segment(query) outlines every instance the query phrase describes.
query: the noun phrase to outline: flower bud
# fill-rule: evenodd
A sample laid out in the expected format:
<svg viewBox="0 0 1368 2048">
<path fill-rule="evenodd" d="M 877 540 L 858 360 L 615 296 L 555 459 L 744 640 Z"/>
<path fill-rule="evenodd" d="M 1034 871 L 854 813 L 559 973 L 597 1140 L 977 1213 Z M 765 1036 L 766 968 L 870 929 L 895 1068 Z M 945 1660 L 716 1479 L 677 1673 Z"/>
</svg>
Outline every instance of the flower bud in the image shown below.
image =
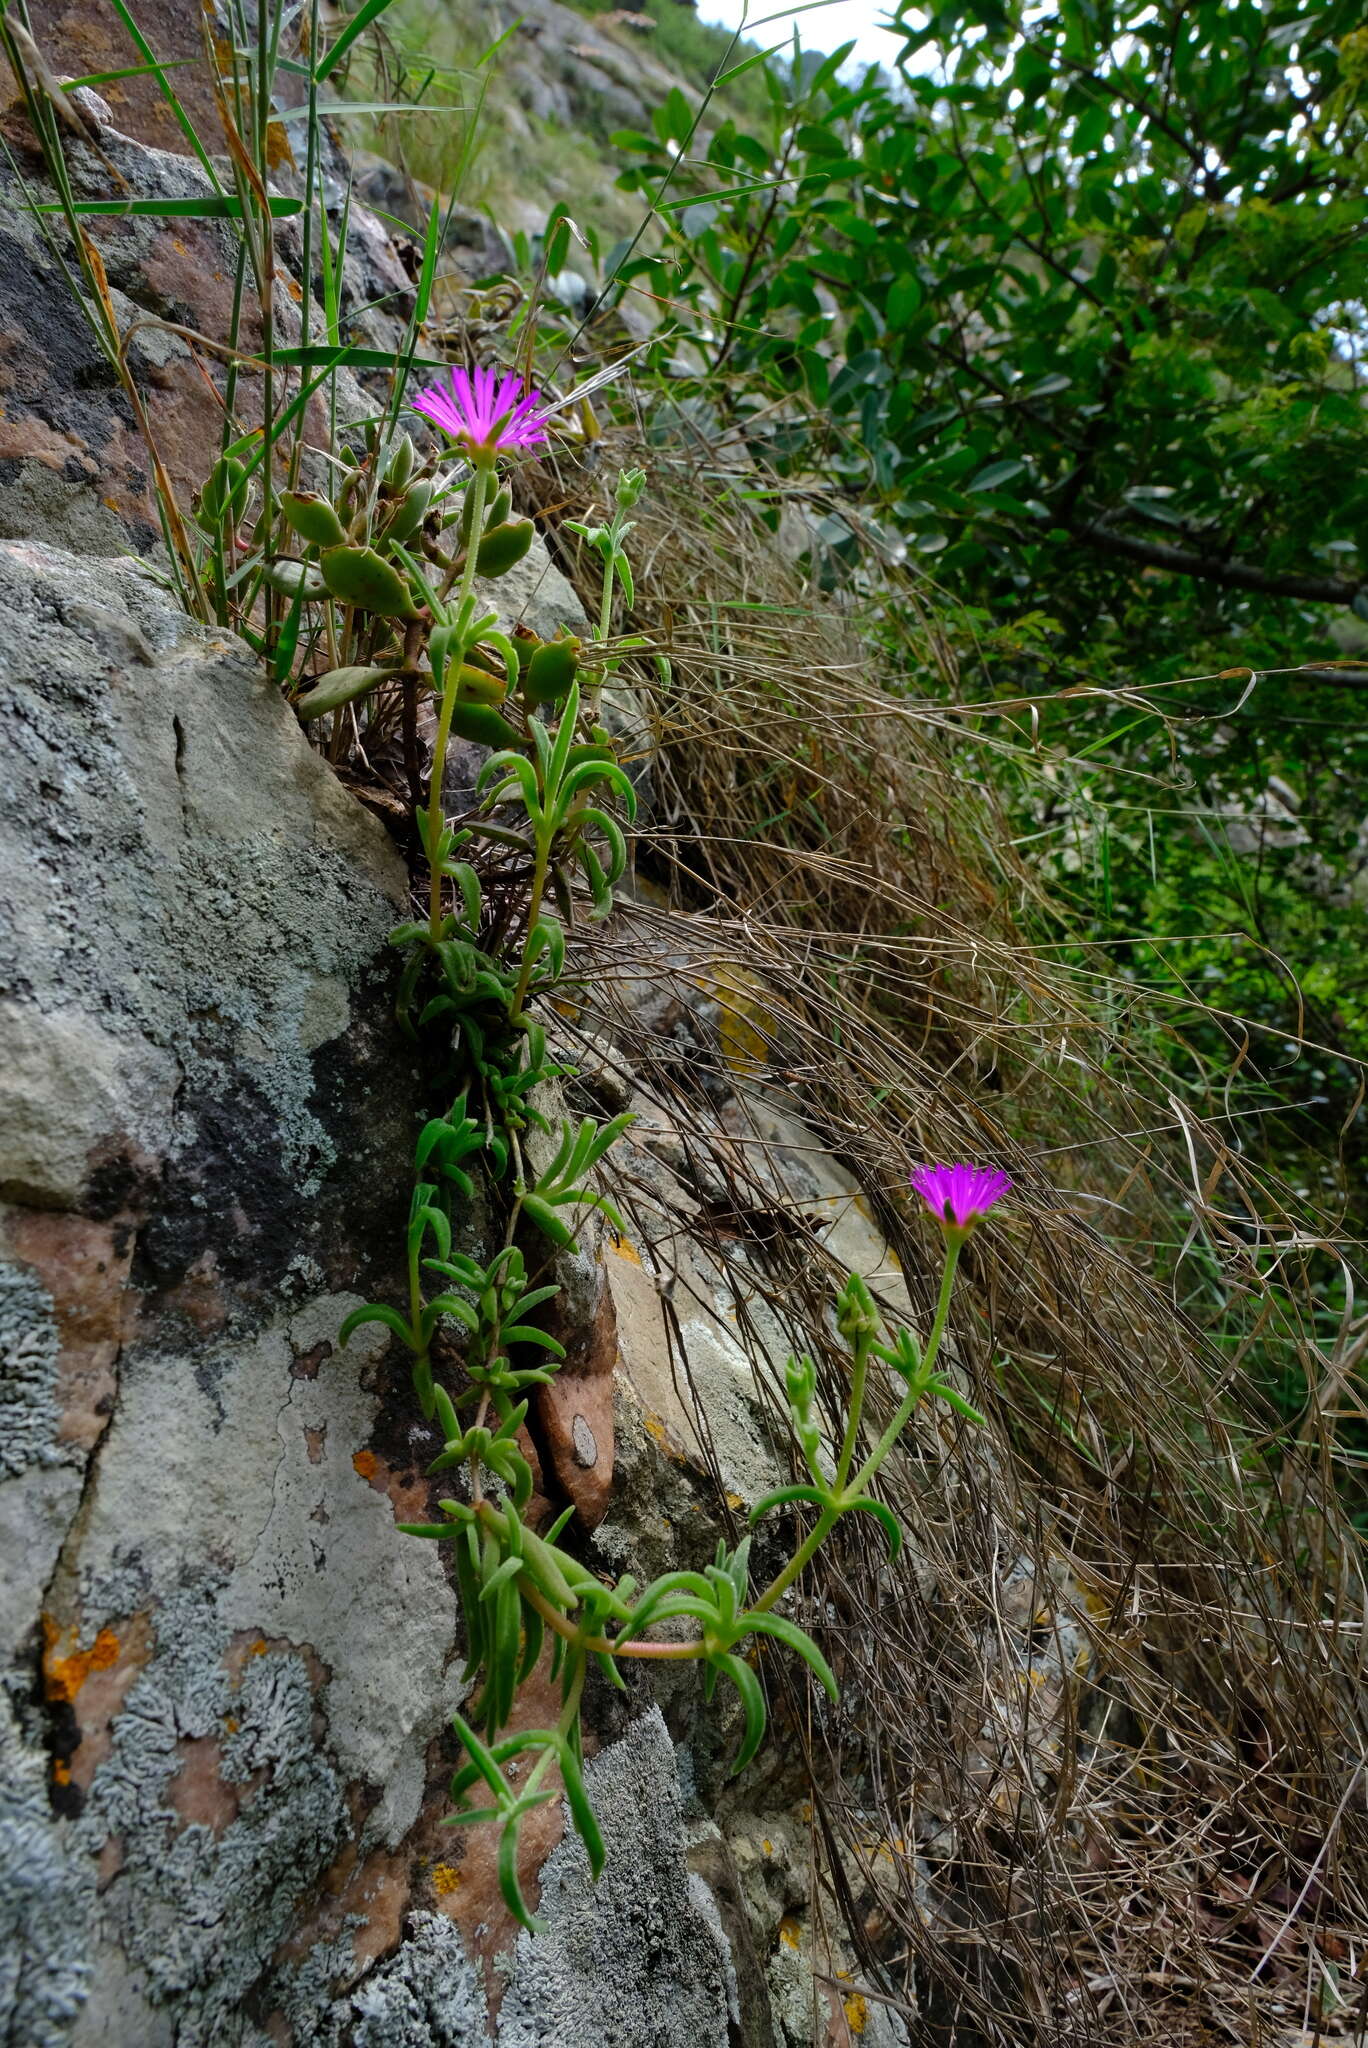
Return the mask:
<svg viewBox="0 0 1368 2048">
<path fill-rule="evenodd" d="M 382 536 L 384 543 L 391 545 L 402 545 L 408 542 L 420 528 L 427 513 L 433 490 L 431 479 L 420 479 L 409 487 Z"/>
<path fill-rule="evenodd" d="M 867 1285 L 859 1274 L 852 1274 L 837 1298 L 837 1327 L 843 1339 L 853 1346 L 860 1338 L 877 1336 L 879 1328 L 879 1318 Z"/>
<path fill-rule="evenodd" d="M 245 466 L 239 459 L 225 455 L 215 464 L 200 493 L 196 513 L 197 522 L 205 533 L 211 535 L 223 526 L 236 527 L 244 512 L 250 486 Z"/>
<path fill-rule="evenodd" d="M 646 484 L 646 472 L 638 468 L 620 472 L 615 493 L 615 502 L 619 509 L 624 511 L 632 509 L 641 498 Z"/>
<path fill-rule="evenodd" d="M 415 446 L 411 437 L 405 432 L 393 446 L 385 473 L 385 483 L 396 489 L 402 489 L 412 476 L 416 455 Z"/>
<path fill-rule="evenodd" d="M 513 726 L 492 707 L 480 704 L 458 701 L 451 710 L 450 729 L 460 737 L 496 749 L 517 745 L 519 736 Z"/>
</svg>

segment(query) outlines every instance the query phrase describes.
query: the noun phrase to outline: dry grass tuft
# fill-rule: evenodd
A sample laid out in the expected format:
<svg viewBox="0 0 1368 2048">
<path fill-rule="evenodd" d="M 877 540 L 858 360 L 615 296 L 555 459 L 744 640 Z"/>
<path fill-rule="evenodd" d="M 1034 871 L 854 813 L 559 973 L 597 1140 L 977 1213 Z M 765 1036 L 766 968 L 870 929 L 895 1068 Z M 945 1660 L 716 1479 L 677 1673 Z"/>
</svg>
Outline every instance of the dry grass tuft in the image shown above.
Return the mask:
<svg viewBox="0 0 1368 2048">
<path fill-rule="evenodd" d="M 817 1235 L 765 1165 L 774 1112 L 798 1113 L 855 1175 L 897 1258 L 923 1328 L 934 1296 L 935 1248 L 903 1195 L 909 1169 L 927 1157 L 1001 1162 L 1016 1180 L 1014 1200 L 972 1246 L 953 1321 L 958 1358 L 989 1429 L 929 1414 L 887 1488 L 911 1538 L 898 1568 L 845 1530 L 806 1604 L 843 1677 L 843 1711 L 823 1718 L 791 1696 L 792 1723 L 808 1743 L 825 1882 L 868 1974 L 868 1992 L 920 2018 L 917 2041 L 973 2044 L 1260 2042 L 1363 2036 L 1368 1876 L 1362 1563 L 1335 1493 L 1330 1415 L 1359 1340 L 1346 1320 L 1337 1375 L 1289 1278 L 1307 1219 L 1240 1159 L 1216 1102 L 1193 1101 L 1171 1072 L 1172 1025 L 1100 972 L 1067 972 L 1031 946 L 1017 923 L 1034 885 L 1008 847 L 990 793 L 965 772 L 954 720 L 889 688 L 850 614 L 817 601 L 742 505 L 654 447 L 636 558 L 639 625 L 670 655 L 672 682 L 635 674 L 659 748 L 636 907 L 578 941 L 602 1014 L 728 1201 L 709 1205 L 715 1244 L 807 1349 L 822 1349 L 834 1408 L 840 1359 L 826 1338 L 833 1270 Z M 1266 1322 L 1299 1346 L 1312 1398 L 1296 1433 L 1262 1407 L 1241 1361 Z M 1185 1236 L 1229 1314 L 1206 1329 L 1176 1307 L 1156 1250 Z M 664 987 L 710 986 L 718 1028 L 685 1047 L 641 994 L 652 976 Z M 523 480 L 542 507 L 579 512 L 628 451 L 604 448 L 596 473 L 539 470 Z M 591 561 L 565 555 L 592 601 Z M 793 1674 L 770 1658 L 768 1680 L 782 1695 Z"/>
</svg>

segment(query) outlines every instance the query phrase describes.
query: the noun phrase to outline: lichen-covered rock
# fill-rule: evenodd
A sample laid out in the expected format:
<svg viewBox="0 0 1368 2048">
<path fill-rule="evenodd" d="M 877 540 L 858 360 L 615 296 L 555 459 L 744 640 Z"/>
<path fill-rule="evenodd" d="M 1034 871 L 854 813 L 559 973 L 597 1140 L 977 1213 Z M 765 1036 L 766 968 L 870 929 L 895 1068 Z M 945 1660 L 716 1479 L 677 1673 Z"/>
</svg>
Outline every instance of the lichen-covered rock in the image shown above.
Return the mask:
<svg viewBox="0 0 1368 2048">
<path fill-rule="evenodd" d="M 44 1708 L 16 1725 L 11 1788 L 47 1781 L 9 1820 L 29 1849 L 5 1860 L 1 1912 L 24 1926 L 8 2039 L 48 2039 L 86 1974 L 97 1987 L 82 2026 L 90 2039 L 148 2040 L 158 2011 L 183 2043 L 251 2038 L 243 2002 L 298 1967 L 282 1950 L 326 1867 L 349 1838 L 394 1845 L 414 1823 L 427 1788 L 426 1755 L 446 1709 L 455 1607 L 437 1557 L 399 1536 L 368 1445 L 383 1396 L 368 1380 L 376 1345 L 334 1357 L 336 1328 L 406 1201 L 406 1157 L 418 1104 L 409 1058 L 390 1020 L 384 935 L 404 902 L 404 872 L 379 827 L 338 786 L 242 648 L 190 625 L 164 590 L 134 563 L 85 565 L 52 549 L 0 546 L 0 713 L 7 737 L 0 822 L 0 899 L 4 905 L 0 1183 L 3 1211 L 0 1521 L 8 1536 L 3 1646 L 13 1697 L 24 1703 L 39 1659 Z M 60 1881 L 85 1909 L 35 1909 Z M 25 2034 L 17 2017 L 32 2007 L 49 2031 Z"/>
<path fill-rule="evenodd" d="M 689 1869 L 676 1758 L 660 1715 L 641 1695 L 587 1773 L 611 1853 L 597 1888 L 553 1806 L 527 1828 L 524 1877 L 549 1931 L 518 1940 L 495 1887 L 489 1833 L 443 1834 L 460 1645 L 456 1603 L 438 1552 L 395 1528 L 425 1502 L 430 1442 L 382 1331 L 365 1330 L 340 1354 L 336 1329 L 358 1299 L 390 1294 L 422 1087 L 393 1019 L 387 932 L 407 901 L 404 869 L 379 825 L 342 790 L 241 646 L 187 621 L 162 585 L 136 561 L 85 563 L 45 546 L 0 543 L 0 967 L 8 993 L 0 1021 L 0 1518 L 8 1565 L 1 1601 L 0 2038 L 44 2048 L 260 2048 L 268 2039 L 329 2048 L 532 2048 L 532 2043 L 725 2044 L 736 1998 L 730 1949 L 705 1883 Z M 625 1543 L 691 1480 L 648 1434 L 625 1375 L 638 1483 L 625 1494 Z M 610 1322 L 605 1385 L 621 1359 Z"/>
<path fill-rule="evenodd" d="M 659 1709 L 652 1709 L 587 1767 L 586 1786 L 604 1834 L 608 1862 L 596 1886 L 578 1837 L 567 1837 L 542 1871 L 541 1913 L 548 1924 L 544 1935 L 519 1939 L 514 1978 L 500 2011 L 499 2048 L 728 2048 L 730 2019 L 736 2010 L 736 1986 L 729 1948 L 710 1892 L 688 1869 L 675 1757 Z"/>
<path fill-rule="evenodd" d="M 488 2048 L 486 2001 L 479 1975 L 469 1960 L 456 1927 L 440 1915 L 419 1912 L 410 1917 L 403 1946 L 336 2009 L 327 2038 L 351 2042 L 351 2048 Z"/>
</svg>

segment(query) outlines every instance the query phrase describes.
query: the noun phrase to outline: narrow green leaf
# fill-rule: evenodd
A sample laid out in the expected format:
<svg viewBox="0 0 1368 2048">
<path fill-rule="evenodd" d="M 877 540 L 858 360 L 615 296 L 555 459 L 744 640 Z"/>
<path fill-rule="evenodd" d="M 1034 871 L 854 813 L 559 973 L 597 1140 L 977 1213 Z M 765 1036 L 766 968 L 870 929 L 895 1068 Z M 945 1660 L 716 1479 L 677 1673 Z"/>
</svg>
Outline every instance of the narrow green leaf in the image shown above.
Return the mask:
<svg viewBox="0 0 1368 2048">
<path fill-rule="evenodd" d="M 533 1194 L 523 1196 L 523 1211 L 542 1233 L 561 1249 L 572 1250 L 576 1241 L 574 1234 L 560 1218 L 550 1203 Z"/>
<path fill-rule="evenodd" d="M 768 1635 L 782 1642 L 808 1664 L 834 1702 L 839 1699 L 839 1688 L 830 1667 L 812 1638 L 795 1624 L 783 1617 L 768 1613 L 757 1615 L 742 1615 L 741 1620 L 746 1631 Z"/>
<path fill-rule="evenodd" d="M 566 1742 L 559 1745 L 559 1755 L 567 1805 L 575 1827 L 585 1847 L 593 1878 L 597 1879 L 603 1868 L 606 1852 L 602 1835 L 588 1798 L 579 1764 Z"/>
<path fill-rule="evenodd" d="M 900 1525 L 891 1510 L 885 1504 L 868 1498 L 848 1503 L 844 1512 L 858 1511 L 872 1515 L 882 1526 L 887 1540 L 890 1560 L 896 1560 L 902 1547 L 903 1533 Z"/>
<path fill-rule="evenodd" d="M 524 1928 L 534 1935 L 544 1931 L 545 1924 L 532 1914 L 524 1899 L 518 1882 L 517 1863 L 518 1832 L 516 1821 L 509 1821 L 501 1831 L 498 1855 L 499 1882 L 501 1894 L 509 1910 Z"/>
<path fill-rule="evenodd" d="M 740 1696 L 745 1714 L 745 1729 L 742 1743 L 729 1775 L 737 1776 L 754 1757 L 764 1737 L 767 1715 L 763 1691 L 756 1673 L 740 1658 L 734 1655 L 722 1654 L 712 1661 L 731 1681 Z"/>
<path fill-rule="evenodd" d="M 748 1520 L 753 1525 L 773 1508 L 801 1501 L 822 1508 L 830 1505 L 831 1493 L 812 1486 L 796 1484 L 775 1491 L 765 1496 L 753 1506 L 749 1513 Z"/>
<path fill-rule="evenodd" d="M 413 1333 L 404 1317 L 393 1307 L 382 1304 L 369 1304 L 352 1312 L 344 1319 L 339 1332 L 339 1344 L 345 1346 L 355 1330 L 365 1324 L 379 1323 L 387 1327 L 404 1342 L 409 1349 L 414 1349 Z"/>
<path fill-rule="evenodd" d="M 72 199 L 70 210 L 82 216 L 143 216 L 189 218 L 218 218 L 241 219 L 243 215 L 242 203 L 236 198 L 222 193 L 192 197 L 97 200 Z M 304 211 L 304 200 L 272 194 L 267 201 L 272 218 L 293 218 Z M 38 202 L 34 210 L 40 212 L 66 212 L 65 201 Z"/>
</svg>

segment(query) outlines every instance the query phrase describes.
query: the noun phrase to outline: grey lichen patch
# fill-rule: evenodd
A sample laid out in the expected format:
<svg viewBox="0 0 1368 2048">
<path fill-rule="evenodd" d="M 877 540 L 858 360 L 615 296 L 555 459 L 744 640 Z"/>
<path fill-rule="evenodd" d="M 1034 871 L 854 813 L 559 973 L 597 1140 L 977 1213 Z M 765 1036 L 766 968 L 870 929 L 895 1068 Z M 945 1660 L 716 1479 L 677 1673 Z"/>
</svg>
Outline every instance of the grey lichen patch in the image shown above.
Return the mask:
<svg viewBox="0 0 1368 2048">
<path fill-rule="evenodd" d="M 356 1468 L 373 1432 L 377 1402 L 357 1378 L 367 1356 L 385 1345 L 384 1332 L 365 1328 L 313 1378 L 289 1378 L 287 1399 L 277 1414 L 271 1460 L 271 1505 L 223 1600 L 228 1624 L 310 1643 L 331 1674 L 327 1699 L 333 1749 L 347 1777 L 380 1787 L 380 1798 L 367 1819 L 366 1838 L 395 1846 L 417 1817 L 424 1787 L 424 1752 L 454 1703 L 447 1667 L 457 1635 L 457 1606 L 435 1545 L 414 1542 L 397 1531 L 393 1503 Z M 352 1301 L 330 1298 L 314 1304 L 291 1324 L 291 1341 L 296 1352 L 335 1334 Z"/>
<path fill-rule="evenodd" d="M 40 1200 L 75 1202 L 92 1154 L 190 1152 L 202 1141 L 200 1104 L 232 1096 L 250 1068 L 250 1085 L 273 1113 L 272 1147 L 299 1193 L 331 1165 L 338 1147 L 315 1100 L 314 1053 L 348 1028 L 353 994 L 380 954 L 404 892 L 402 865 L 375 821 L 340 788 L 277 694 L 229 638 L 189 625 L 172 598 L 135 563 L 89 563 L 51 549 L 0 542 L 0 717 L 14 741 L 0 767 L 0 981 L 16 991 L 7 1037 L 28 1065 L 47 1070 L 40 1121 L 25 1120 L 27 1090 L 0 1091 L 16 1129 L 14 1170 Z M 48 1136 L 46 1183 L 31 1189 L 27 1162 Z M 179 1126 L 170 1129 L 170 1100 L 179 1085 Z"/>
<path fill-rule="evenodd" d="M 34 1465 L 18 1475 L 0 1482 L 0 1671 L 26 1658 L 38 1636 L 40 1603 L 78 1508 L 82 1485 L 82 1472 L 74 1462 L 52 1466 Z"/>
<path fill-rule="evenodd" d="M 15 1721 L 7 1694 L 0 1688 L 0 2040 L 24 2048 L 66 2048 L 71 2026 L 85 1999 L 90 1978 L 87 1925 L 93 1884 L 88 1864 L 70 1856 L 53 1818 L 47 1791 L 47 1756 L 25 1740 Z"/>
<path fill-rule="evenodd" d="M 76 1837 L 93 1856 L 114 1837 L 121 1853 L 119 1875 L 101 1900 L 102 1930 L 139 1969 L 151 2004 L 172 2010 L 177 2048 L 219 2048 L 257 2038 L 242 2014 L 243 1999 L 268 1973 L 273 1952 L 289 1931 L 296 1902 L 329 1862 L 347 1827 L 342 1783 L 316 1737 L 313 1686 L 303 1655 L 266 1645 L 234 1672 L 229 1637 L 216 1614 L 217 1587 L 207 1580 L 166 1597 L 158 1610 L 158 1653 L 132 1689 L 114 1725 L 112 1754 L 98 1767 Z M 176 1782 L 185 1766 L 185 1744 L 211 1741 L 219 1747 L 218 1769 L 236 1816 L 220 1828 L 184 1819 L 175 1806 Z"/>
<path fill-rule="evenodd" d="M 405 1941 L 395 1956 L 373 1971 L 350 1996 L 334 2005 L 330 2025 L 315 2036 L 320 2048 L 384 2048 L 490 2048 L 483 1987 L 453 1923 L 440 1915 L 416 1911 L 407 1921 Z"/>
<path fill-rule="evenodd" d="M 154 1046 L 107 1032 L 96 1019 L 75 1009 L 42 1010 L 12 1002 L 0 1002 L 0 1198 L 41 1207 L 74 1208 L 89 1177 L 93 1155 L 113 1133 L 141 1152 L 149 1151 L 167 1131 L 177 1075 L 174 1057 Z"/>
<path fill-rule="evenodd" d="M 374 1431 L 379 1397 L 361 1386 L 362 1374 L 389 1339 L 374 1327 L 363 1328 L 311 1378 L 292 1375 L 294 1357 L 334 1339 L 356 1296 L 326 1296 L 247 1339 L 206 1346 L 195 1361 L 131 1346 L 123 1359 L 120 1413 L 102 1452 L 77 1567 L 77 1591 L 86 1614 L 126 1612 L 174 1596 L 188 1563 L 214 1556 L 222 1570 L 211 1620 L 221 1636 L 245 1632 L 308 1645 L 329 1674 L 324 1692 L 332 1749 L 345 1779 L 378 1788 L 380 1796 L 368 1817 L 367 1836 L 394 1845 L 415 1819 L 423 1792 L 423 1756 L 453 1702 L 447 1668 L 457 1633 L 456 1604 L 436 1549 L 401 1534 L 391 1500 L 356 1467 Z"/>
<path fill-rule="evenodd" d="M 0 1263 L 0 1480 L 16 1477 L 32 1466 L 48 1466 L 60 1461 L 56 1438 L 59 1417 L 56 1384 L 59 1343 L 51 1298 L 29 1269 Z"/>
<path fill-rule="evenodd" d="M 499 2022 L 499 2048 L 726 2048 L 736 1992 L 729 1949 L 705 1886 L 689 1874 L 674 1756 L 663 1718 L 655 1707 L 587 1767 L 585 1782 L 608 1848 L 606 1868 L 595 1885 L 579 1838 L 569 1833 L 542 1870 L 541 1914 L 549 1928 L 539 1936 L 520 1935 Z"/>
</svg>

